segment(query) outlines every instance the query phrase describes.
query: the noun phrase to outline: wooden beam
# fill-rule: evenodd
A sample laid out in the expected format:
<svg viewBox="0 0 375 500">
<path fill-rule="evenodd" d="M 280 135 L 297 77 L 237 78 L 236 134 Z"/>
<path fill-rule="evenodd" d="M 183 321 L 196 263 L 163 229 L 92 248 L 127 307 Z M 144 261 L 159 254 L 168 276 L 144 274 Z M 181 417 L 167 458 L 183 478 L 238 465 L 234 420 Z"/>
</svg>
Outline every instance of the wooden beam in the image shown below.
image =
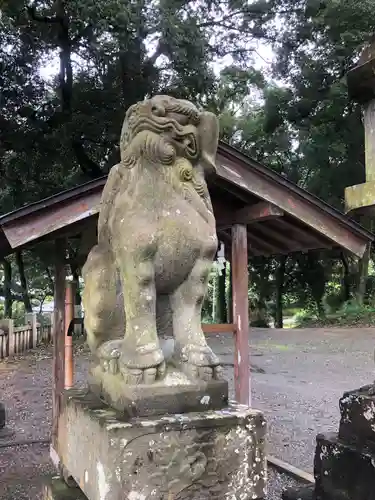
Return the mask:
<svg viewBox="0 0 375 500">
<path fill-rule="evenodd" d="M 246 225 L 235 224 L 232 229 L 232 283 L 233 305 L 233 318 L 236 329 L 235 342 L 235 393 L 237 402 L 249 406 L 251 405 L 250 382 L 249 338 L 249 315 L 248 292 L 248 261 L 247 238 L 247 230 Z"/>
<path fill-rule="evenodd" d="M 257 236 L 250 232 L 248 232 L 248 239 L 249 247 L 252 248 L 252 242 L 254 242 L 257 248 L 262 254 L 267 255 L 277 255 L 281 253 L 285 253 L 285 249 L 276 246 L 267 239 L 267 237 L 264 238 Z"/>
<path fill-rule="evenodd" d="M 340 220 L 329 212 L 317 204 L 305 199 L 296 189 L 292 189 L 275 179 L 271 175 L 266 175 L 256 171 L 256 169 L 247 168 L 236 159 L 221 155 L 218 155 L 217 164 L 217 175 L 238 186 L 250 193 L 277 206 L 286 213 L 296 218 L 301 221 L 313 230 L 340 246 L 348 250 L 361 258 L 365 251 L 367 242 L 366 237 L 355 234 L 345 222 Z"/>
<path fill-rule="evenodd" d="M 286 254 L 294 252 L 310 250 L 313 249 L 326 248 L 332 246 L 326 241 L 313 238 L 311 242 L 308 233 L 304 232 L 299 233 L 295 230 L 295 226 L 287 224 L 284 220 L 277 222 L 280 226 L 278 231 L 274 228 L 268 226 L 270 225 L 255 224 L 251 226 L 251 232 L 255 229 L 258 234 L 263 238 L 267 239 L 268 242 L 272 242 L 270 239 L 281 243 L 286 249 L 280 254 Z M 290 234 L 294 232 L 300 235 L 300 240 L 295 240 Z"/>
<path fill-rule="evenodd" d="M 308 229 L 303 229 L 293 224 L 285 219 L 283 219 L 277 222 L 285 229 L 285 233 L 290 235 L 294 233 L 299 235 L 299 238 L 306 243 L 305 247 L 314 248 L 332 248 L 333 244 L 329 241 L 324 241 L 325 236 L 323 235 L 319 238 L 309 233 Z"/>
<path fill-rule="evenodd" d="M 66 241 L 58 239 L 55 243 L 55 275 L 54 312 L 53 337 L 53 367 L 52 418 L 52 445 L 54 452 L 58 454 L 58 432 L 59 420 L 61 409 L 61 398 L 64 387 L 64 366 L 65 362 L 64 351 L 65 344 L 64 325 L 65 299 L 65 257 Z"/>
<path fill-rule="evenodd" d="M 295 248 L 295 244 L 293 240 L 288 236 L 286 232 L 281 233 L 274 229 L 266 225 L 256 223 L 251 226 L 251 234 L 253 234 L 253 230 L 260 234 L 261 237 L 267 239 L 271 237 L 274 240 L 282 244 L 285 248 L 289 254 Z M 298 244 L 299 247 L 299 241 Z"/>
<path fill-rule="evenodd" d="M 277 458 L 268 454 L 267 459 L 268 464 L 283 473 L 285 473 L 294 478 L 304 483 L 311 484 L 315 484 L 315 479 L 313 475 L 307 472 Z"/>
<path fill-rule="evenodd" d="M 230 194 L 238 200 L 240 200 L 244 203 L 247 204 L 249 201 L 248 197 L 245 193 L 241 192 L 241 190 L 226 182 L 224 187 L 222 180 L 220 183 L 220 178 L 211 177 L 210 179 L 210 183 L 208 187 L 210 191 L 210 184 L 211 184 L 217 187 L 221 190 L 227 191 Z M 214 202 L 213 200 L 213 205 L 215 200 L 215 196 L 213 196 Z"/>
<path fill-rule="evenodd" d="M 230 227 L 235 224 L 250 224 L 256 222 L 260 222 L 284 216 L 284 211 L 270 203 L 264 202 L 260 202 L 253 205 L 249 205 L 223 217 L 220 217 L 217 223 L 218 230 Z"/>
<path fill-rule="evenodd" d="M 66 201 L 52 208 L 48 211 L 44 210 L 36 213 L 27 215 L 21 220 L 16 220 L 5 223 L 2 227 L 5 235 L 12 249 L 20 247 L 35 240 L 39 239 L 61 229 L 69 230 L 70 226 L 84 220 L 97 214 L 99 210 L 101 195 L 101 187 L 98 191 L 87 194 L 84 199 L 79 198 Z"/>
<path fill-rule="evenodd" d="M 202 329 L 205 334 L 221 334 L 230 333 L 234 334 L 236 330 L 235 325 L 233 324 L 202 324 Z"/>
</svg>

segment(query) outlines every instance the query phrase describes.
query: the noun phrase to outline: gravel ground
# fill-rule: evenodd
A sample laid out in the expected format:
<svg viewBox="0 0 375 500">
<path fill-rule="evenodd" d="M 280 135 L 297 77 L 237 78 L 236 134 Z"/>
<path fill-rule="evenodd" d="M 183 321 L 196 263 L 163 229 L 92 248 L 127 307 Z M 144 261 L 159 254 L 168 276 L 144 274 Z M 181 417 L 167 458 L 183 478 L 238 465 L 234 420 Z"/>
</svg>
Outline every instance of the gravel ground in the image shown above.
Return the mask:
<svg viewBox="0 0 375 500">
<path fill-rule="evenodd" d="M 269 453 L 307 471 L 311 471 L 315 444 L 315 437 L 318 432 L 337 429 L 339 417 L 338 400 L 344 391 L 370 382 L 373 378 L 373 352 L 375 341 L 375 329 L 264 330 L 252 329 L 250 337 L 252 369 L 253 406 L 264 412 L 268 422 L 269 442 L 268 449 Z M 48 439 L 50 428 L 51 400 L 51 348 L 47 347 L 8 362 L 0 362 L 0 400 L 6 405 L 8 422 L 7 427 L 13 434 L 7 437 L 0 437 L 0 500 L 35 500 L 40 498 L 41 479 L 47 474 L 54 472 L 50 463 L 48 446 L 43 444 L 13 448 L 1 448 L 5 441 L 32 439 Z M 233 341 L 231 336 L 210 336 L 211 347 L 222 357 L 233 396 Z M 268 500 L 280 499 L 281 491 L 286 487 L 295 485 L 295 481 L 270 469 Z M 77 385 L 83 383 L 87 362 L 87 352 L 79 345 L 75 351 Z"/>
</svg>

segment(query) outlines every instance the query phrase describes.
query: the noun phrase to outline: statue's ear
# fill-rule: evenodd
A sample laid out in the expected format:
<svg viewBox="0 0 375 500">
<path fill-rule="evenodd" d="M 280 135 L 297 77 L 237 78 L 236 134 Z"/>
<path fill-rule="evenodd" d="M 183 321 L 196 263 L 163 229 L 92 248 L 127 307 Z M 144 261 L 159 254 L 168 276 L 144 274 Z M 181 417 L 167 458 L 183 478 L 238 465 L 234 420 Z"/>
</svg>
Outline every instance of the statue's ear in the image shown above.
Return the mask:
<svg viewBox="0 0 375 500">
<path fill-rule="evenodd" d="M 219 136 L 219 122 L 217 116 L 210 112 L 202 112 L 200 115 L 200 122 L 198 126 L 198 134 L 201 153 L 201 163 L 203 167 L 205 175 L 209 175 L 216 172 L 216 158 Z"/>
<path fill-rule="evenodd" d="M 141 103 L 137 103 L 132 105 L 127 109 L 123 123 L 121 131 L 120 140 L 120 149 L 121 153 L 126 149 L 128 138 L 128 132 L 129 122 L 133 113 L 136 113 L 139 108 Z"/>
</svg>

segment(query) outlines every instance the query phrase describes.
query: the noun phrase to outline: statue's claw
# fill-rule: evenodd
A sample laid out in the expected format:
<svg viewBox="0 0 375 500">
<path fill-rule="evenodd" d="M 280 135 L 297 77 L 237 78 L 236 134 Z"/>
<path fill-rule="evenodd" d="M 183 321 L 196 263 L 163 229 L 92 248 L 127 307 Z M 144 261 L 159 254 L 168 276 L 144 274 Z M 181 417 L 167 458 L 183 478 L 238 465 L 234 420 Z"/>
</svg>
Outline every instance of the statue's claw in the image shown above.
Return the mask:
<svg viewBox="0 0 375 500">
<path fill-rule="evenodd" d="M 176 361 L 186 375 L 191 378 L 196 378 L 207 381 L 221 378 L 222 372 L 219 359 L 208 346 L 202 346 L 189 344 L 177 350 L 177 356 Z"/>
<path fill-rule="evenodd" d="M 124 346 L 124 339 L 105 342 L 97 351 L 102 370 L 110 373 L 114 375 L 121 373 L 126 383 L 130 385 L 149 384 L 157 380 L 164 378 L 166 371 L 166 365 L 162 351 L 155 345 L 145 346 L 137 352 L 131 351 Z"/>
<path fill-rule="evenodd" d="M 98 348 L 96 353 L 100 361 L 100 365 L 103 371 L 107 371 L 115 376 L 118 372 L 118 360 L 121 353 L 122 339 L 120 340 L 116 340 L 108 341 L 104 343 Z"/>
<path fill-rule="evenodd" d="M 149 346 L 144 346 L 140 349 L 130 351 L 123 346 L 122 352 L 118 362 L 119 369 L 124 378 L 125 382 L 130 385 L 149 384 L 161 379 L 165 376 L 166 368 L 163 354 L 160 348 L 153 344 Z"/>
</svg>

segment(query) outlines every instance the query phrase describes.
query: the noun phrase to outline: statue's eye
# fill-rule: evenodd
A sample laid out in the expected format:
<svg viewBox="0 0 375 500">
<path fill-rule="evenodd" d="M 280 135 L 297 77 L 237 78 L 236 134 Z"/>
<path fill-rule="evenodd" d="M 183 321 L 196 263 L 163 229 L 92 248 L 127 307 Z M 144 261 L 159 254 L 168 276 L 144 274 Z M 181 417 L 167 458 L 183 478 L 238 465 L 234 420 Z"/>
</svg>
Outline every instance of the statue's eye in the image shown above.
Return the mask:
<svg viewBox="0 0 375 500">
<path fill-rule="evenodd" d="M 165 108 L 163 106 L 153 105 L 151 109 L 152 114 L 156 115 L 157 116 L 164 117 L 166 114 Z"/>
</svg>

